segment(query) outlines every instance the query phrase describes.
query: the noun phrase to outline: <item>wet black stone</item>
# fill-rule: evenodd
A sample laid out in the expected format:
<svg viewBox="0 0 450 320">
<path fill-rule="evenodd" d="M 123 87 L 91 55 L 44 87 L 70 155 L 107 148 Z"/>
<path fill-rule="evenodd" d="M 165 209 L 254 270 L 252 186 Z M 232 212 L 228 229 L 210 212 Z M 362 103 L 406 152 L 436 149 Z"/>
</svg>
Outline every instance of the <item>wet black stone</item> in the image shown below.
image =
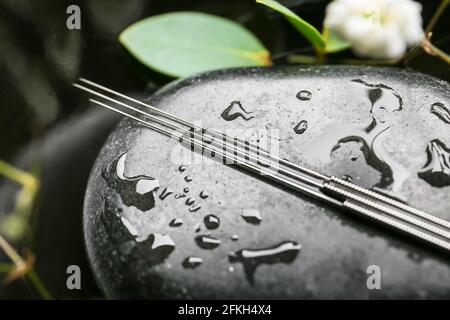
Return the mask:
<svg viewBox="0 0 450 320">
<path fill-rule="evenodd" d="M 201 165 L 174 160 L 178 143 L 126 120 L 122 121 L 108 139 L 93 168 L 87 189 L 84 211 L 84 228 L 88 254 L 99 284 L 108 297 L 117 298 L 320 298 L 444 298 L 450 295 L 450 258 L 377 225 L 268 183 L 262 179 L 213 161 Z M 435 138 L 450 147 L 448 125 L 429 110 L 436 101 L 449 106 L 450 87 L 447 83 L 422 74 L 398 69 L 342 66 L 338 67 L 303 68 L 291 67 L 218 71 L 177 82 L 166 87 L 150 99 L 154 105 L 193 122 L 201 120 L 203 126 L 219 130 L 269 128 L 279 130 L 281 157 L 327 174 L 352 176 L 353 182 L 366 187 L 376 187 L 398 195 L 412 205 L 426 210 L 445 219 L 450 219 L 450 186 L 434 187 L 417 174 L 427 162 L 426 146 Z M 179 194 L 187 184 L 176 168 L 186 164 L 195 179 L 188 184 L 193 194 L 203 190 L 215 196 L 204 199 L 198 196 L 199 211 L 189 213 L 183 201 L 170 197 L 163 202 L 155 196 L 155 207 L 144 214 L 124 205 L 101 176 L 101 171 L 123 152 L 128 152 L 127 169 L 134 175 L 147 175 L 159 180 L 161 190 L 168 188 Z M 129 249 L 130 234 L 117 232 L 113 242 L 98 213 L 104 197 L 110 207 L 124 208 L 122 214 L 142 215 L 142 225 L 137 226 L 152 232 L 170 235 L 176 245 L 172 252 L 165 252 L 164 259 L 152 260 L 147 250 Z M 229 266 L 228 255 L 246 248 L 269 248 L 286 241 L 301 244 L 302 251 L 286 263 L 265 264 L 257 268 L 252 276 L 253 284 L 249 282 L 240 264 L 235 264 L 235 272 L 225 272 Z M 212 250 L 201 249 L 197 244 L 194 229 L 209 211 L 218 214 L 222 223 L 213 235 L 222 242 Z M 382 290 L 368 290 L 366 283 L 370 264 L 379 266 L 382 273 Z M 237 100 L 253 118 L 238 117 L 223 119 L 222 113 Z M 265 221 L 258 225 L 250 225 L 239 214 L 247 209 L 260 211 Z M 198 269 L 183 269 L 182 262 L 188 256 L 202 256 L 205 263 Z M 331 144 L 329 149 L 315 150 L 319 139 L 326 139 L 325 133 L 338 140 L 340 145 Z M 311 126 L 301 136 L 291 130 L 300 119 L 306 119 Z M 314 94 L 311 100 L 301 101 L 296 98 L 299 88 L 306 88 Z M 375 147 L 367 141 L 377 127 L 384 137 Z M 181 215 L 185 224 L 177 228 L 169 227 L 169 221 Z M 356 139 L 350 134 L 360 127 L 367 137 Z M 336 123 L 354 129 L 330 131 Z M 239 241 L 230 241 L 233 234 L 239 234 Z M 119 257 L 128 253 L 127 260 Z"/>
</svg>

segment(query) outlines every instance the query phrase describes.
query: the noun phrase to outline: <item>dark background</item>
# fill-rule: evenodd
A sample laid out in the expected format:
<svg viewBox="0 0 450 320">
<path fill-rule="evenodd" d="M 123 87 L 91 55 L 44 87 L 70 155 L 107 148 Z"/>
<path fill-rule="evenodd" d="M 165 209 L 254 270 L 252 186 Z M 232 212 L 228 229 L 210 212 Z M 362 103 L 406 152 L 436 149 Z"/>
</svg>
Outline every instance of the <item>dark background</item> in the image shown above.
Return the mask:
<svg viewBox="0 0 450 320">
<path fill-rule="evenodd" d="M 186 10 L 207 12 L 227 17 L 244 25 L 254 33 L 271 52 L 275 64 L 284 64 L 289 53 L 293 52 L 305 54 L 312 53 L 307 42 L 278 14 L 250 0 L 102 0 L 80 1 L 52 0 L 46 1 L 0 0 L 0 159 L 13 163 L 22 169 L 40 168 L 41 188 L 33 210 L 31 235 L 15 245 L 19 247 L 31 247 L 37 258 L 36 269 L 55 298 L 103 298 L 94 282 L 85 257 L 81 225 L 82 207 L 85 187 L 91 166 L 106 137 L 120 118 L 94 108 L 71 85 L 80 75 L 132 95 L 150 94 L 171 79 L 148 70 L 135 61 L 117 42 L 118 34 L 128 25 L 145 17 L 166 12 Z M 330 1 L 312 0 L 286 0 L 281 2 L 317 27 L 321 27 L 325 6 Z M 446 80 L 450 80 L 450 67 L 436 58 L 422 54 L 411 63 L 410 67 Z M 10 285 L 0 284 L 0 298 L 37 298 L 36 292 L 20 279 Z M 0 177 L 0 216 L 12 210 L 18 186 Z M 433 42 L 446 52 L 450 52 L 450 38 L 447 12 L 434 31 Z M 66 287 L 66 267 L 71 264 L 81 265 L 82 273 L 82 290 L 69 291 Z M 66 27 L 66 7 L 75 3 L 81 7 L 82 29 L 70 31 Z M 424 7 L 423 18 L 427 23 L 440 1 L 435 0 L 421 1 Z M 0 252 L 0 261 L 7 261 L 6 257 Z M 343 52 L 342 57 L 352 56 Z"/>
</svg>

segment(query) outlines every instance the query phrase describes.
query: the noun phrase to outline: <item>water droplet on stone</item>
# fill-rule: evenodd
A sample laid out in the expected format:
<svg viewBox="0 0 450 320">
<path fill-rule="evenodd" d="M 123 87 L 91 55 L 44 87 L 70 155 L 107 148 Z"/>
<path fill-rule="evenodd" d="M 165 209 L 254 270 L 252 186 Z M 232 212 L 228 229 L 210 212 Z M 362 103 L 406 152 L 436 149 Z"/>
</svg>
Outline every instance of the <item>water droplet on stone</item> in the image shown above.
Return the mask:
<svg viewBox="0 0 450 320">
<path fill-rule="evenodd" d="M 132 236 L 136 237 L 136 240 L 139 242 L 146 240 L 146 238 L 144 239 L 138 238 L 139 233 L 138 232 L 136 228 L 134 226 L 128 219 L 123 216 L 120 217 L 121 221 L 126 228 Z"/>
<path fill-rule="evenodd" d="M 254 209 L 245 209 L 241 215 L 244 220 L 249 223 L 257 225 L 261 223 L 262 222 L 262 218 L 260 213 L 258 210 Z"/>
<path fill-rule="evenodd" d="M 188 189 L 187 187 L 183 189 L 184 194 L 185 193 L 188 193 L 189 191 L 189 187 Z"/>
<path fill-rule="evenodd" d="M 177 194 L 173 197 L 176 199 L 178 199 L 186 197 L 186 195 L 184 194 Z"/>
<path fill-rule="evenodd" d="M 208 235 L 200 235 L 196 237 L 195 240 L 198 246 L 204 249 L 213 249 L 219 246 L 221 242 L 220 240 L 212 236 Z"/>
<path fill-rule="evenodd" d="M 178 171 L 180 172 L 184 172 L 186 170 L 186 166 L 185 165 L 181 165 L 178 167 Z"/>
<path fill-rule="evenodd" d="M 196 212 L 200 210 L 201 209 L 201 205 L 199 204 L 195 204 L 189 208 L 189 212 Z"/>
<path fill-rule="evenodd" d="M 234 101 L 221 113 L 221 117 L 226 121 L 231 121 L 236 119 L 240 117 L 241 118 L 247 121 L 255 117 L 253 116 L 248 116 L 253 112 L 248 112 L 243 108 L 241 103 L 238 101 Z"/>
<path fill-rule="evenodd" d="M 195 202 L 196 201 L 195 198 L 190 197 L 186 199 L 185 204 L 189 206 L 193 205 Z"/>
<path fill-rule="evenodd" d="M 351 161 L 356 161 L 358 158 L 358 156 L 354 155 L 353 154 L 350 158 Z"/>
<path fill-rule="evenodd" d="M 210 214 L 204 217 L 204 222 L 205 226 L 209 229 L 215 229 L 219 227 L 220 223 L 220 219 L 216 216 L 212 214 Z"/>
<path fill-rule="evenodd" d="M 312 95 L 313 94 L 309 91 L 305 90 L 302 90 L 298 92 L 296 96 L 299 100 L 303 101 L 307 101 L 311 99 Z"/>
<path fill-rule="evenodd" d="M 437 102 L 432 104 L 430 111 L 443 121 L 448 124 L 450 124 L 450 110 L 446 107 L 445 107 L 443 103 Z"/>
<path fill-rule="evenodd" d="M 204 191 L 201 191 L 199 195 L 199 196 L 201 199 L 205 199 L 209 197 L 209 196 L 208 192 Z"/>
<path fill-rule="evenodd" d="M 170 247 L 174 248 L 175 247 L 175 243 L 174 242 L 169 235 L 154 233 L 153 235 L 152 233 L 153 239 L 153 243 L 152 241 L 151 249 L 156 249 L 162 247 Z"/>
<path fill-rule="evenodd" d="M 187 176 L 183 179 L 187 182 L 191 182 L 193 180 L 191 176 Z"/>
<path fill-rule="evenodd" d="M 183 220 L 180 218 L 175 218 L 168 224 L 172 227 L 177 227 L 182 225 L 183 224 Z"/>
<path fill-rule="evenodd" d="M 376 187 L 385 189 L 389 188 L 398 192 L 406 179 L 410 176 L 410 171 L 390 155 L 384 148 L 384 142 L 386 138 L 391 136 L 391 128 L 395 124 L 390 122 L 395 119 L 395 115 L 403 110 L 403 100 L 399 94 L 392 88 L 386 85 L 378 83 L 368 83 L 360 79 L 356 79 L 351 81 L 365 86 L 366 94 L 370 104 L 370 114 L 372 121 L 368 124 L 361 123 L 360 125 L 336 123 L 327 126 L 321 135 L 316 138 L 310 145 L 309 154 L 320 159 L 325 162 L 331 162 L 330 154 L 332 158 L 344 150 L 350 150 L 350 153 L 346 154 L 345 157 L 358 154 L 359 159 L 364 159 L 367 164 L 380 173 L 379 181 L 373 184 Z M 349 157 L 344 159 L 348 161 Z"/>
<path fill-rule="evenodd" d="M 198 257 L 192 256 L 185 258 L 182 264 L 184 268 L 192 269 L 197 267 L 201 265 L 203 263 L 203 259 Z"/>
<path fill-rule="evenodd" d="M 234 241 L 235 241 L 239 240 L 239 236 L 236 234 L 235 234 L 231 236 L 231 240 Z"/>
<path fill-rule="evenodd" d="M 424 167 L 418 172 L 418 176 L 427 182 L 431 185 L 437 187 L 444 187 L 450 185 L 450 149 L 446 147 L 447 146 L 438 139 L 434 139 L 428 143 L 426 150 L 427 154 L 427 161 Z"/>
<path fill-rule="evenodd" d="M 144 242 L 140 243 L 137 249 L 140 253 L 138 254 L 146 260 L 146 264 L 150 267 L 161 263 L 173 252 L 175 248 L 175 244 L 169 235 L 162 234 L 154 233 L 149 235 L 148 239 Z"/>
<path fill-rule="evenodd" d="M 293 128 L 295 129 L 293 129 L 296 134 L 303 134 L 306 130 L 308 126 L 308 122 L 306 120 L 302 120 Z"/>
<path fill-rule="evenodd" d="M 155 204 L 154 194 L 159 186 L 159 181 L 155 178 L 143 175 L 132 177 L 125 176 L 125 164 L 127 153 L 123 153 L 116 158 L 114 160 L 110 165 L 104 167 L 102 171 L 102 176 L 105 180 L 108 186 L 116 191 L 121 199 L 123 204 L 126 206 L 133 206 L 143 211 L 151 210 Z"/>
<path fill-rule="evenodd" d="M 262 264 L 291 263 L 296 259 L 298 253 L 301 249 L 301 245 L 295 242 L 287 241 L 269 248 L 257 249 L 243 249 L 229 254 L 229 262 L 239 262 L 243 265 L 247 280 L 252 284 L 254 283 L 254 274 L 258 266 Z"/>
<path fill-rule="evenodd" d="M 234 272 L 234 267 L 233 266 L 229 266 L 228 269 L 229 272 Z"/>
<path fill-rule="evenodd" d="M 162 200 L 164 200 L 174 192 L 170 189 L 166 187 L 165 188 L 161 190 L 159 197 Z"/>
<path fill-rule="evenodd" d="M 157 190 L 159 187 L 159 181 L 155 179 L 141 179 L 137 181 L 136 186 L 136 192 L 139 194 L 145 194 L 153 191 L 157 191 Z"/>
<path fill-rule="evenodd" d="M 197 233 L 201 231 L 201 225 L 199 224 L 198 223 L 195 227 L 195 232 Z"/>
</svg>

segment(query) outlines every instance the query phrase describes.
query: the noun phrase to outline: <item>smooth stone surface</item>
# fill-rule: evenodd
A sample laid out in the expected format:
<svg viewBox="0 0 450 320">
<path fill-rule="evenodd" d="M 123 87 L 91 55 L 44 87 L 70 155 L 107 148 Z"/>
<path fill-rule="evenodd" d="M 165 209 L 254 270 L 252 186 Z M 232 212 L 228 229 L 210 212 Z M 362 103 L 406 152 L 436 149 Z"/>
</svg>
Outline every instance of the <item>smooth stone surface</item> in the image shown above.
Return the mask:
<svg viewBox="0 0 450 320">
<path fill-rule="evenodd" d="M 265 180 L 213 161 L 201 164 L 190 164 L 175 157 L 183 148 L 175 141 L 151 131 L 129 120 L 123 120 L 109 137 L 93 168 L 87 190 L 84 211 L 84 228 L 88 254 L 98 282 L 108 297 L 117 298 L 437 298 L 450 298 L 450 261 L 448 257 L 365 220 L 356 219 L 349 214 L 270 184 Z M 245 129 L 279 129 L 280 154 L 294 162 L 328 174 L 352 176 L 354 182 L 366 187 L 377 186 L 405 199 L 411 204 L 446 219 L 450 219 L 450 187 L 435 188 L 417 175 L 427 162 L 427 144 L 435 138 L 450 147 L 450 126 L 430 112 L 430 106 L 437 101 L 450 106 L 450 92 L 448 83 L 417 73 L 395 69 L 345 66 L 337 67 L 303 68 L 293 66 L 270 69 L 247 69 L 220 71 L 173 83 L 148 99 L 156 106 L 208 128 L 227 130 L 230 135 L 244 137 Z M 155 207 L 146 211 L 138 209 L 140 204 L 124 206 L 122 198 L 136 199 L 135 190 L 124 182 L 137 184 L 140 177 L 152 182 L 151 187 L 139 189 L 139 195 L 154 199 Z M 370 264 L 381 268 L 381 290 L 369 290 L 366 284 Z M 220 218 L 220 228 L 208 231 L 202 223 L 205 216 L 212 213 Z M 257 210 L 263 220 L 257 225 L 247 223 L 241 216 L 245 210 Z M 183 267 L 183 261 L 192 256 L 202 259 L 203 263 L 194 269 Z M 242 263 L 242 257 L 261 253 L 257 248 L 273 255 Z M 119 173 L 117 183 L 106 184 L 105 172 Z M 198 238 L 207 234 L 214 239 L 208 246 L 198 246 Z M 303 119 L 309 124 L 301 135 L 292 129 Z M 308 100 L 299 100 L 296 95 L 303 89 L 312 93 Z M 183 225 L 174 229 L 168 224 L 175 218 L 183 218 Z M 205 200 L 198 195 L 204 190 L 210 195 Z M 341 141 L 338 148 L 331 140 Z M 356 133 L 364 137 L 355 140 Z M 189 193 L 182 192 L 188 186 Z"/>
</svg>

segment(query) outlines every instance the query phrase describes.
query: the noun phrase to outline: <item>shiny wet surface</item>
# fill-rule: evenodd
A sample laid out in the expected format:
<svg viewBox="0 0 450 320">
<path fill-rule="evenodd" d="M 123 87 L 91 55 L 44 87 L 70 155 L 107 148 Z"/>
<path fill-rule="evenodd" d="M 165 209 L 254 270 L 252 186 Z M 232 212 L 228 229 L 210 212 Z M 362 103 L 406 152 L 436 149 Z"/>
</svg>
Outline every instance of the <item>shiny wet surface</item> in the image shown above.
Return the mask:
<svg viewBox="0 0 450 320">
<path fill-rule="evenodd" d="M 365 221 L 283 189 L 215 161 L 190 163 L 181 156 L 188 150 L 174 141 L 125 120 L 110 138 L 93 173 L 86 204 L 86 223 L 85 228 L 90 256 L 106 292 L 113 297 L 152 297 L 156 296 L 187 298 L 223 297 L 228 298 L 252 297 L 303 298 L 415 298 L 446 297 L 449 293 L 450 266 L 448 260 L 433 251 Z M 448 220 L 448 186 L 433 186 L 419 174 L 428 160 L 427 147 L 434 138 L 448 145 L 448 124 L 431 112 L 430 107 L 436 100 L 448 105 L 448 85 L 419 74 L 391 69 L 334 67 L 300 69 L 293 67 L 262 71 L 257 69 L 213 73 L 168 87 L 151 100 L 166 110 L 191 121 L 197 120 L 200 113 L 203 126 L 217 130 L 267 128 L 279 130 L 281 156 L 323 173 L 344 176 L 365 187 L 375 187 Z M 124 256 L 123 261 L 111 268 L 102 267 L 118 248 L 110 242 L 94 210 L 98 203 L 98 193 L 106 193 L 112 207 L 120 207 L 140 234 L 167 234 L 173 240 L 174 248 L 159 264 L 148 269 L 138 255 Z M 164 201 L 156 201 L 154 208 L 144 211 L 125 205 L 115 189 L 105 188 L 106 181 L 99 173 L 124 151 L 128 152 L 125 168 L 126 176 L 152 176 L 160 182 L 160 188 L 174 190 Z M 371 291 L 366 288 L 367 268 L 371 264 L 379 265 L 383 273 L 384 291 Z M 224 119 L 221 113 L 234 101 L 239 101 L 246 112 L 256 116 L 251 119 L 237 117 L 232 120 Z M 204 221 L 212 213 L 220 219 L 220 227 L 208 229 Z M 308 120 L 308 130 L 298 135 L 292 129 L 300 119 Z M 306 88 L 312 93 L 310 100 L 304 101 L 296 97 L 299 87 Z M 191 198 L 202 207 L 193 213 L 186 201 Z M 182 217 L 183 225 L 176 228 L 170 226 L 169 221 Z M 188 257 L 200 258 L 202 263 L 189 268 Z M 142 280 L 152 288 L 139 290 L 135 287 Z M 126 273 L 126 282 L 113 280 Z M 198 195 L 205 191 L 210 195 L 204 199 Z M 250 135 L 247 139 L 258 139 L 259 135 Z M 415 95 L 419 88 L 422 96 Z"/>
</svg>

